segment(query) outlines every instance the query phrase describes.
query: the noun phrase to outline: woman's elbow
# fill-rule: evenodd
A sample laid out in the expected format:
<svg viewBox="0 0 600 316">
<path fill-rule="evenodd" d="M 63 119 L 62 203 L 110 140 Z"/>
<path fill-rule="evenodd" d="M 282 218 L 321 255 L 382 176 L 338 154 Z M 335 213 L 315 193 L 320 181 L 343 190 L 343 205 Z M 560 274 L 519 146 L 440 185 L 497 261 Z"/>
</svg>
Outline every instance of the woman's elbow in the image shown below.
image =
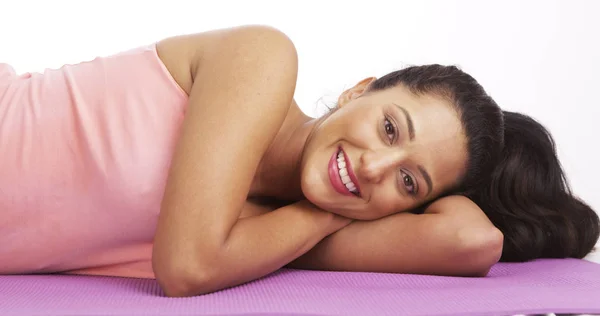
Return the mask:
<svg viewBox="0 0 600 316">
<path fill-rule="evenodd" d="M 181 262 L 159 262 L 159 260 L 153 260 L 153 268 L 156 279 L 165 296 L 170 297 L 188 297 L 206 294 L 218 290 L 215 286 L 218 282 L 218 274 L 215 272 L 217 269 L 203 267 L 199 265 Z"/>
<path fill-rule="evenodd" d="M 464 232 L 461 237 L 464 257 L 464 263 L 468 265 L 471 275 L 477 277 L 483 277 L 487 275 L 493 265 L 497 263 L 501 258 L 503 247 L 504 237 L 501 231 L 494 227 L 486 228 L 470 229 Z"/>
</svg>

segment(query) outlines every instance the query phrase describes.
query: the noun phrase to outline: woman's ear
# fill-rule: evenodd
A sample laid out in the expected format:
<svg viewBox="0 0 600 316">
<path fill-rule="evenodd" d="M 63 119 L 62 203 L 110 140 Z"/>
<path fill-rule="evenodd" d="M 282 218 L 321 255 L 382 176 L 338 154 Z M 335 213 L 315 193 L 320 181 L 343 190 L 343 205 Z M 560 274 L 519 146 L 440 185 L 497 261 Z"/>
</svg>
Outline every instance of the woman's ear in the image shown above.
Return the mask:
<svg viewBox="0 0 600 316">
<path fill-rule="evenodd" d="M 342 107 L 351 101 L 361 96 L 367 91 L 370 84 L 378 78 L 372 77 L 368 78 L 364 79 L 359 82 L 353 87 L 343 92 L 338 99 L 338 107 Z"/>
</svg>

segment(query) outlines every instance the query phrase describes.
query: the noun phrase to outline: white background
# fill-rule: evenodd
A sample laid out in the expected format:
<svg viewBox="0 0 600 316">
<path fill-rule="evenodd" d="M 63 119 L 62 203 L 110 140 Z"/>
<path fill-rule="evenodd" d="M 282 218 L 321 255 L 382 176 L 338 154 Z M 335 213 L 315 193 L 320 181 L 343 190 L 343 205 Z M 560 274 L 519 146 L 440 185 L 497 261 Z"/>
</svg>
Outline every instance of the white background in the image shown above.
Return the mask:
<svg viewBox="0 0 600 316">
<path fill-rule="evenodd" d="M 18 73 L 36 71 L 86 60 L 153 42 L 169 36 L 245 24 L 269 24 L 286 32 L 296 44 L 300 61 L 296 99 L 303 110 L 313 116 L 323 113 L 326 105 L 333 105 L 338 94 L 364 77 L 381 75 L 407 65 L 429 63 L 457 64 L 477 78 L 504 109 L 524 112 L 536 118 L 548 127 L 555 137 L 559 153 L 574 191 L 596 210 L 600 209 L 599 178 L 600 149 L 598 140 L 600 52 L 600 1 L 353 1 L 160 1 L 12 1 L 0 0 L 0 61 L 13 65 Z"/>
</svg>

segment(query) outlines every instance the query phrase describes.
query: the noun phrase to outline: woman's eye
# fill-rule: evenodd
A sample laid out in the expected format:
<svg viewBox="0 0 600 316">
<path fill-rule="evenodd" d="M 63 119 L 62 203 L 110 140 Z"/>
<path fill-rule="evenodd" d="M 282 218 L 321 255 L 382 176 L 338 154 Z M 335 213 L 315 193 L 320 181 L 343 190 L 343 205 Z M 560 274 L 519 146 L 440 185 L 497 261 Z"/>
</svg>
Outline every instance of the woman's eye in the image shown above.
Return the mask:
<svg viewBox="0 0 600 316">
<path fill-rule="evenodd" d="M 410 194 L 415 195 L 416 193 L 415 183 L 412 177 L 409 175 L 403 172 L 402 173 L 402 179 L 403 183 L 407 190 Z"/>
<path fill-rule="evenodd" d="M 396 130 L 394 126 L 388 118 L 385 118 L 384 124 L 384 128 L 386 135 L 390 141 L 391 142 L 393 142 L 395 138 Z"/>
</svg>

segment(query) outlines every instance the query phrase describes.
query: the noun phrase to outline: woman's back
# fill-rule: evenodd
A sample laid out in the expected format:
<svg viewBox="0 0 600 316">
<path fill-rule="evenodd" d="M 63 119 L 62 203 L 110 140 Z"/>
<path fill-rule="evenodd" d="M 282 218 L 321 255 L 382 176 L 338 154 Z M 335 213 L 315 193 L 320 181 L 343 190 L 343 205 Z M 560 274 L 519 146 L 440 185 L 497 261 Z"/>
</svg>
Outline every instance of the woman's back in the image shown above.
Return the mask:
<svg viewBox="0 0 600 316">
<path fill-rule="evenodd" d="M 10 66 L 0 63 L 0 207 L 2 220 L 0 226 L 0 273 L 39 272 L 75 269 L 86 266 L 99 266 L 98 273 L 147 277 L 153 277 L 150 262 L 154 232 L 172 153 L 187 102 L 187 94 L 176 84 L 158 57 L 155 46 L 151 45 L 108 57 L 33 74 L 16 75 Z"/>
</svg>

